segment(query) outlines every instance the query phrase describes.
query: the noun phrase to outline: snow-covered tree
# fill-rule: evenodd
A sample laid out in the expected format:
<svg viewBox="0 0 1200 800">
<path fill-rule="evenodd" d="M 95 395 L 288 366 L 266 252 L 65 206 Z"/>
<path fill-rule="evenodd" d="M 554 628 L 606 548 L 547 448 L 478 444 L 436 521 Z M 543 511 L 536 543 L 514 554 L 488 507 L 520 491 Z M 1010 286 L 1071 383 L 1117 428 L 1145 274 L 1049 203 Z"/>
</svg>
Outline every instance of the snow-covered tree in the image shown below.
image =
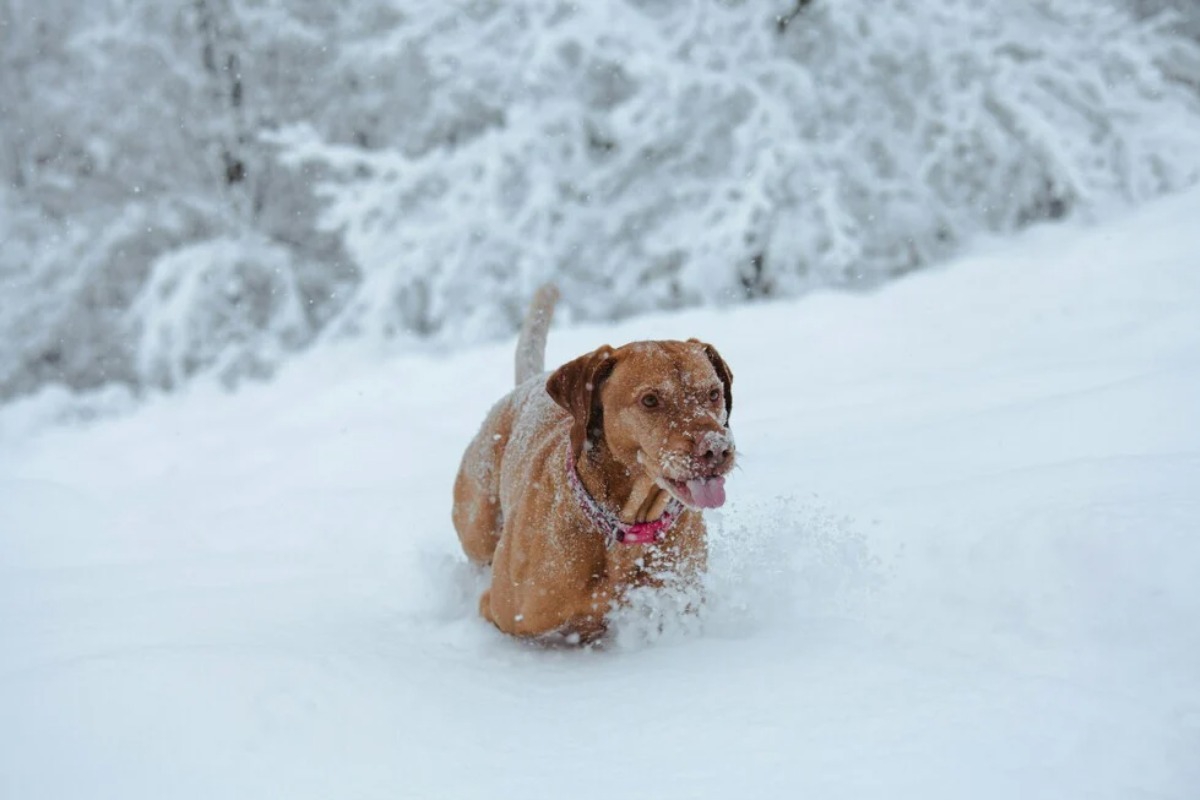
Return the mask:
<svg viewBox="0 0 1200 800">
<path fill-rule="evenodd" d="M 818 286 L 868 286 L 941 258 L 980 233 L 1006 233 L 1031 223 L 1138 201 L 1194 183 L 1200 173 L 1200 49 L 1186 4 L 1170 0 L 774 0 L 596 0 L 470 0 L 288 0 L 96 0 L 0 0 L 0 398 L 56 381 L 83 388 L 110 382 L 171 387 L 198 371 L 256 375 L 322 336 L 470 341 L 512 330 L 534 285 L 550 277 L 561 284 L 568 315 L 601 320 L 650 309 L 796 294 Z"/>
<path fill-rule="evenodd" d="M 413 114 L 392 147 L 376 151 L 328 144 L 308 129 L 280 136 L 293 163 L 319 164 L 335 176 L 322 187 L 328 228 L 339 232 L 365 278 L 341 320 L 349 330 L 472 339 L 512 328 L 533 285 L 550 277 L 560 281 L 568 307 L 580 317 L 603 318 L 654 308 L 799 292 L 824 285 L 869 285 L 938 259 L 979 232 L 1000 232 L 1117 202 L 1134 202 L 1187 185 L 1200 176 L 1200 100 L 1182 77 L 1200 75 L 1196 47 L 1150 20 L 1138 22 L 1120 8 L 1088 0 L 934 3 L 882 0 L 779 4 L 774 17 L 752 2 L 562 4 L 533 0 L 519 3 L 423 4 L 362 54 L 408 71 Z"/>
<path fill-rule="evenodd" d="M 6 0 L 4 33 L 25 48 L 5 49 L 4 106 L 12 123 L 4 125 L 8 190 L 0 199 L 15 212 L 0 219 L 5 238 L 17 244 L 0 254 L 0 288 L 13 311 L 5 317 L 0 347 L 0 395 L 59 380 L 81 387 L 117 380 L 138 384 L 187 371 L 183 365 L 208 362 L 191 352 L 170 370 L 143 371 L 146 337 L 153 337 L 147 318 L 165 270 L 196 269 L 215 282 L 220 268 L 179 257 L 179 251 L 225 253 L 228 242 L 244 248 L 244 258 L 271 253 L 262 266 L 285 270 L 305 312 L 307 335 L 298 335 L 293 320 L 260 319 L 258 329 L 229 339 L 223 327 L 180 337 L 188 342 L 207 338 L 205 348 L 258 349 L 264 342 L 302 344 L 331 312 L 330 296 L 349 278 L 336 241 L 313 230 L 315 205 L 304 174 L 280 169 L 259 136 L 261 129 L 312 115 L 321 97 L 311 92 L 305 107 L 291 91 L 322 50 L 319 32 L 288 24 L 292 17 L 270 4 L 207 0 L 162 4 L 117 0 L 87 4 Z M 250 281 L 237 291 L 196 292 L 194 302 L 251 306 L 263 301 L 247 294 L 264 286 Z M 213 308 L 180 316 L 181 325 L 224 315 L 229 309 Z M 195 285 L 190 276 L 180 276 L 182 286 Z"/>
</svg>

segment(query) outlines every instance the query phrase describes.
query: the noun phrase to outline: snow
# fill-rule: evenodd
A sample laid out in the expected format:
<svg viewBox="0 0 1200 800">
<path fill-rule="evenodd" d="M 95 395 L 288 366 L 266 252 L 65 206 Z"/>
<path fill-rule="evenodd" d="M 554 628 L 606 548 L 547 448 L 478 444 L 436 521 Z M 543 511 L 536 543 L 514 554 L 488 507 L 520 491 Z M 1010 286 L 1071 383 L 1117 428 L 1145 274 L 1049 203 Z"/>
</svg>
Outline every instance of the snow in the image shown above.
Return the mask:
<svg viewBox="0 0 1200 800">
<path fill-rule="evenodd" d="M 1041 229 L 864 296 L 825 294 L 774 304 L 646 317 L 613 326 L 552 329 L 548 365 L 607 342 L 696 335 L 714 343 L 734 369 L 740 468 L 728 481 L 729 505 L 708 516 L 714 525 L 710 607 L 702 620 L 672 613 L 672 598 L 640 598 L 605 649 L 538 648 L 502 637 L 475 616 L 480 579 L 463 561 L 449 520 L 450 488 L 463 447 L 511 378 L 512 342 L 451 353 L 382 358 L 363 344 L 318 350 L 285 367 L 273 381 L 230 394 L 204 381 L 101 419 L 47 424 L 68 401 L 48 394 L 0 409 L 0 797 L 579 797 L 1196 798 L 1200 780 L 1200 308 L 1199 192 L 1189 192 L 1102 227 Z"/>
</svg>

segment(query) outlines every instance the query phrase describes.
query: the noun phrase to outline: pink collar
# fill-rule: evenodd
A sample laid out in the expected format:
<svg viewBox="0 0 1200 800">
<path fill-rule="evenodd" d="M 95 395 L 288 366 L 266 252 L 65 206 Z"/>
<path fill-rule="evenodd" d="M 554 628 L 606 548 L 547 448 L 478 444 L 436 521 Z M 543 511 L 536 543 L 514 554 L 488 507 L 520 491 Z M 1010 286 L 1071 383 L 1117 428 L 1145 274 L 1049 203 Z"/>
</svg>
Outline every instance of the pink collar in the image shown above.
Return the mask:
<svg viewBox="0 0 1200 800">
<path fill-rule="evenodd" d="M 652 521 L 632 524 L 623 522 L 614 514 L 599 505 L 588 493 L 577 473 L 573 456 L 569 448 L 566 460 L 568 481 L 583 513 L 595 527 L 604 533 L 610 544 L 616 542 L 628 545 L 647 544 L 662 540 L 666 534 L 674 525 L 684 510 L 683 504 L 673 497 L 670 498 L 662 515 L 657 519 Z"/>
</svg>

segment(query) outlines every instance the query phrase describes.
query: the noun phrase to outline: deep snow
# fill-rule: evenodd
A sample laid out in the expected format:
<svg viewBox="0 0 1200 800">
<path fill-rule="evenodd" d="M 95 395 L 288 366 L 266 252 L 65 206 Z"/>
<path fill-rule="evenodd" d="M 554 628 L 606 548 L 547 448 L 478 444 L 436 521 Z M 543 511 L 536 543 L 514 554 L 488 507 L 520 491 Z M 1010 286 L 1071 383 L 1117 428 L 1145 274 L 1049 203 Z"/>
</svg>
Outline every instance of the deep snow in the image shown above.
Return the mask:
<svg viewBox="0 0 1200 800">
<path fill-rule="evenodd" d="M 63 401 L 45 396 L 0 411 L 0 798 L 506 797 L 1193 798 L 1200 796 L 1200 518 L 1200 192 L 1191 192 L 1099 229 L 1048 228 L 867 296 L 819 295 L 796 302 L 641 318 L 614 328 L 553 329 L 548 364 L 609 341 L 699 335 L 717 344 L 735 371 L 734 425 L 743 466 L 727 483 L 731 503 L 714 515 L 712 606 L 702 625 L 648 605 L 626 615 L 604 651 L 546 650 L 505 639 L 474 616 L 479 579 L 463 562 L 449 519 L 449 490 L 462 448 L 511 377 L 512 341 L 449 355 L 385 357 L 365 350 L 325 350 L 234 396 L 202 384 L 113 418 L 47 425 Z"/>
</svg>

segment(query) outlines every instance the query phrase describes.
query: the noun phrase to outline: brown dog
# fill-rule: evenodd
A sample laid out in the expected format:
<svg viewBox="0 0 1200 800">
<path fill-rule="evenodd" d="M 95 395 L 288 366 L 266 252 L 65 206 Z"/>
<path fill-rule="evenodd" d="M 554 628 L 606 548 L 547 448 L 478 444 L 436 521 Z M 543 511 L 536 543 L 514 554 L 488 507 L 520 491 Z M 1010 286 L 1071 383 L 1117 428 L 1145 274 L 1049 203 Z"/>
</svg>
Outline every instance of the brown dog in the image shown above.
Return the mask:
<svg viewBox="0 0 1200 800">
<path fill-rule="evenodd" d="M 731 371 L 713 346 L 695 340 L 635 342 L 616 349 L 605 345 L 564 365 L 547 377 L 541 374 L 546 334 L 558 293 L 546 286 L 536 295 L 517 347 L 517 387 L 495 405 L 467 449 L 455 483 L 453 518 L 464 551 L 475 563 L 492 564 L 492 583 L 480 600 L 480 613 L 504 632 L 527 637 L 560 632 L 590 640 L 605 632 L 605 615 L 631 586 L 660 585 L 664 573 L 695 582 L 707 565 L 706 531 L 699 509 L 723 505 L 724 477 L 733 466 L 734 444 L 727 424 L 732 405 Z"/>
</svg>

